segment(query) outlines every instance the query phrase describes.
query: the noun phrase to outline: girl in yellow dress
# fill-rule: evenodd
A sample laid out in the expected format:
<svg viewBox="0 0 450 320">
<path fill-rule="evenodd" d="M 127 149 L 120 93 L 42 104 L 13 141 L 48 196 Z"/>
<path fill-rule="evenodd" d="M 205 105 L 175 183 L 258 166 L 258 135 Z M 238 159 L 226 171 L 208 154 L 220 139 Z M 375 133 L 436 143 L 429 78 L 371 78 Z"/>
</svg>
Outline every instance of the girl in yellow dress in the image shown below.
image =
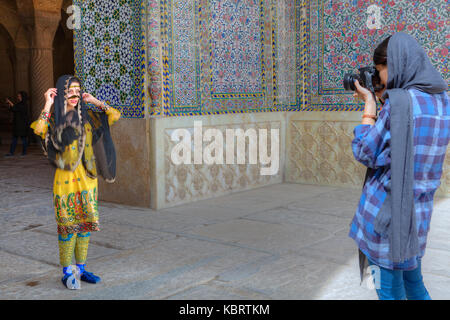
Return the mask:
<svg viewBox="0 0 450 320">
<path fill-rule="evenodd" d="M 85 270 L 90 232 L 99 230 L 98 200 L 98 186 L 97 175 L 101 175 L 107 182 L 113 182 L 115 178 L 116 154 L 108 127 L 120 118 L 120 112 L 97 99 L 88 93 L 82 93 L 80 79 L 70 75 L 66 75 L 59 78 L 55 88 L 49 88 L 45 94 L 45 106 L 38 120 L 34 121 L 31 125 L 35 133 L 41 137 L 44 151 L 50 161 L 56 168 L 53 189 L 53 201 L 57 224 L 60 259 L 60 263 L 63 268 L 63 275 L 62 282 L 67 288 L 74 289 L 81 288 L 74 273 L 80 274 L 80 280 L 92 283 L 98 283 L 101 278 Z M 74 252 L 77 266 L 77 270 L 70 269 Z M 85 103 L 92 104 L 99 108 L 101 113 L 88 108 Z M 53 113 L 49 112 L 54 103 Z"/>
</svg>

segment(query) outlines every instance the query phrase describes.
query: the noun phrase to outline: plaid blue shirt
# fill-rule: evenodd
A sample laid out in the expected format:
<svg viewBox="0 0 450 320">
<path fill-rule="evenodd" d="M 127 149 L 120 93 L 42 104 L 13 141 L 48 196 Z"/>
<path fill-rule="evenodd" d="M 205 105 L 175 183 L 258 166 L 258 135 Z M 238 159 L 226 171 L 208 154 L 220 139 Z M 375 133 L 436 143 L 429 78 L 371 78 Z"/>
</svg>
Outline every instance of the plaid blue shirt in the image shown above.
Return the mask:
<svg viewBox="0 0 450 320">
<path fill-rule="evenodd" d="M 376 169 L 375 174 L 366 182 L 354 217 L 350 225 L 349 236 L 354 239 L 360 249 L 367 257 L 378 265 L 388 269 L 411 270 L 417 268 L 417 258 L 422 258 L 425 252 L 427 236 L 430 226 L 434 194 L 440 185 L 440 180 L 447 147 L 450 139 L 450 107 L 447 92 L 432 95 L 411 88 L 409 92 L 412 98 L 414 131 L 414 194 L 417 226 L 420 251 L 420 256 L 409 259 L 401 263 L 393 263 L 389 258 L 389 241 L 386 236 L 382 237 L 374 231 L 373 222 L 386 197 L 386 191 L 390 190 L 391 175 L 390 160 L 390 108 L 389 99 L 387 99 L 380 113 L 375 125 L 360 124 L 354 128 L 354 138 L 352 142 L 352 149 L 355 158 L 365 166 Z"/>
</svg>

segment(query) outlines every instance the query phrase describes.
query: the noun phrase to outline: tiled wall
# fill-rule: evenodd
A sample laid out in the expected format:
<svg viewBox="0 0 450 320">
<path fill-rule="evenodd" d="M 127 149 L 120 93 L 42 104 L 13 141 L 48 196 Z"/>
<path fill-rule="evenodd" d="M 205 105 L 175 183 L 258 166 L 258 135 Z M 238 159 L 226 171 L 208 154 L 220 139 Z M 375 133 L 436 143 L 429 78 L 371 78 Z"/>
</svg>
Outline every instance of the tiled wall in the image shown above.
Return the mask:
<svg viewBox="0 0 450 320">
<path fill-rule="evenodd" d="M 372 0 L 118 0 L 109 8 L 106 0 L 95 1 L 77 0 L 85 7 L 93 6 L 95 12 L 104 11 L 88 17 L 82 30 L 76 31 L 76 52 L 77 70 L 85 79 L 85 85 L 101 97 L 112 96 L 127 117 L 148 118 L 144 127 L 150 131 L 146 144 L 150 159 L 150 187 L 152 207 L 161 208 L 282 181 L 345 186 L 360 188 L 365 169 L 353 159 L 350 145 L 353 127 L 360 122 L 361 104 L 342 88 L 343 74 L 372 63 L 370 57 L 377 44 L 388 35 L 400 30 L 413 34 L 424 47 L 434 65 L 448 78 L 448 17 L 448 2 L 439 0 L 416 1 Z M 202 120 L 204 127 L 231 128 L 280 128 L 281 157 L 279 174 L 269 177 L 257 176 L 255 165 L 174 165 L 169 158 L 174 143 L 168 138 L 175 128 L 193 129 L 193 120 Z M 450 161 L 448 156 L 439 194 L 450 196 Z M 367 26 L 376 23 L 381 22 L 376 30 Z M 110 77 L 118 70 L 124 77 Z M 115 61 L 128 61 L 123 67 Z M 380 14 L 374 21 L 368 16 Z M 116 13 L 117 6 L 125 8 Z"/>
<path fill-rule="evenodd" d="M 149 90 L 152 99 L 150 110 L 151 115 L 173 116 L 292 110 L 298 109 L 303 103 L 303 70 L 305 48 L 303 44 L 306 39 L 303 29 L 306 21 L 305 10 L 302 6 L 302 2 L 297 0 L 244 0 L 240 1 L 228 0 L 148 0 L 147 5 L 148 67 L 150 74 Z"/>
<path fill-rule="evenodd" d="M 74 29 L 76 74 L 83 79 L 86 90 L 108 101 L 112 105 L 122 109 L 125 117 L 140 118 L 145 116 L 148 102 L 148 114 L 168 116 L 290 110 L 360 110 L 361 105 L 354 100 L 351 94 L 343 91 L 342 82 L 343 74 L 372 63 L 371 56 L 376 45 L 388 35 L 398 31 L 408 32 L 415 36 L 428 53 L 432 62 L 449 81 L 448 62 L 448 2 L 440 0 L 338 0 L 123 0 L 111 1 L 74 0 L 74 4 L 81 8 L 81 29 Z"/>
</svg>

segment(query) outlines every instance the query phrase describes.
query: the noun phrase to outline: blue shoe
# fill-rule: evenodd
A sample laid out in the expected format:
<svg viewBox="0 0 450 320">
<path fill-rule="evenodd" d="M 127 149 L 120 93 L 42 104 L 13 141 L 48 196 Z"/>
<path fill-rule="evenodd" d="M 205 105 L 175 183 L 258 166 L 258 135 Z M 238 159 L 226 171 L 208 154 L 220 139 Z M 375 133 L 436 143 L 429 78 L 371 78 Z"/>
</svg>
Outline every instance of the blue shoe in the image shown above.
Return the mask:
<svg viewBox="0 0 450 320">
<path fill-rule="evenodd" d="M 79 282 L 75 277 L 73 274 L 65 274 L 62 279 L 61 278 L 63 284 L 69 289 L 80 289 L 81 287 Z"/>
<path fill-rule="evenodd" d="M 90 283 L 95 284 L 100 282 L 101 280 L 101 278 L 97 276 L 90 272 L 85 271 L 81 274 L 80 279 L 81 280 Z"/>
</svg>

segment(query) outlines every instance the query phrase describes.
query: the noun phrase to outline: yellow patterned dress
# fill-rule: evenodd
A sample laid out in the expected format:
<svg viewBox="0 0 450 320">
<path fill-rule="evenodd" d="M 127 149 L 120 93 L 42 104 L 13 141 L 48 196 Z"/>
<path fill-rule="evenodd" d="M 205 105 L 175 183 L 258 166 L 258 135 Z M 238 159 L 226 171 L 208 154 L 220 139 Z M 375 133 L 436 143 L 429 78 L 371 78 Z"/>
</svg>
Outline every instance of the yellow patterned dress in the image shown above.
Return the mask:
<svg viewBox="0 0 450 320">
<path fill-rule="evenodd" d="M 53 201 L 58 229 L 58 234 L 66 234 L 99 231 L 98 199 L 98 182 L 97 178 L 90 178 L 87 174 L 83 164 L 80 162 L 74 171 L 64 170 L 56 167 L 53 189 Z M 67 146 L 61 157 L 67 162 L 75 163 L 79 159 L 78 152 L 78 140 L 74 140 L 72 144 Z M 84 151 L 87 159 L 93 159 L 92 132 L 92 126 L 87 122 L 84 126 L 86 134 L 85 146 Z M 31 124 L 35 134 L 44 139 L 48 130 L 48 122 L 42 119 L 38 119 Z M 120 118 L 121 112 L 109 106 L 109 108 L 106 112 L 110 126 Z"/>
</svg>

